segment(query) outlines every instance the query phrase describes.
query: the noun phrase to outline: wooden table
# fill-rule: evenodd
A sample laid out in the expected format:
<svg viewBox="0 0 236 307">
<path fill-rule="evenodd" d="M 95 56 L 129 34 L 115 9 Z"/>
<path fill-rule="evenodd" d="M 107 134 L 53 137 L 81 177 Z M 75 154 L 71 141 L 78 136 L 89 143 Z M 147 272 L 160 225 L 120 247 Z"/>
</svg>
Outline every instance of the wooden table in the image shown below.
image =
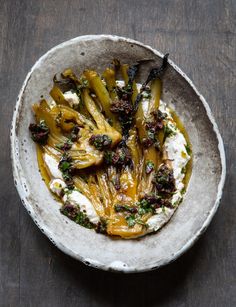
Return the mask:
<svg viewBox="0 0 236 307">
<path fill-rule="evenodd" d="M 63 306 L 196 306 L 236 306 L 236 186 L 235 147 L 236 129 L 235 125 L 236 113 L 235 93 L 236 55 L 236 33 L 236 0 L 201 0 L 119 1 L 33 0 L 14 1 L 10 0 L 2 0 L 0 8 L 0 60 L 1 78 L 0 89 L 1 97 L 0 112 L 1 116 L 0 127 L 1 135 L 0 166 L 1 174 L 0 215 L 0 306 L 44 307 Z M 186 72 L 209 103 L 221 131 L 225 145 L 227 160 L 227 177 L 221 206 L 207 231 L 191 250 L 172 264 L 157 271 L 134 275 L 124 275 L 98 271 L 73 260 L 56 249 L 38 229 L 23 207 L 13 185 L 10 156 L 9 132 L 13 110 L 17 95 L 27 72 L 37 59 L 54 45 L 79 35 L 107 33 L 130 37 L 150 45 L 164 53 L 169 52 L 170 58 Z"/>
</svg>

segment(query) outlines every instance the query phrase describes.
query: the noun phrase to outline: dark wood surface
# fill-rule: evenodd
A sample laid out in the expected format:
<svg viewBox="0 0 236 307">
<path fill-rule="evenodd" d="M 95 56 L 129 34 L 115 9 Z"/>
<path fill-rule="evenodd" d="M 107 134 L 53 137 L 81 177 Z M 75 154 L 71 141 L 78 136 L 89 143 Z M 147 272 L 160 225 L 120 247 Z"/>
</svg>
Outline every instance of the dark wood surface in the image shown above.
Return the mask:
<svg viewBox="0 0 236 307">
<path fill-rule="evenodd" d="M 1 96 L 0 111 L 1 148 L 0 153 L 1 190 L 0 199 L 0 306 L 30 306 L 34 307 L 75 306 L 198 306 L 236 306 L 236 200 L 235 134 L 236 104 L 235 100 L 236 48 L 236 0 L 206 0 L 114 1 L 38 0 L 32 1 L 28 0 L 14 1 L 0 1 L 0 69 L 1 73 L 0 92 Z M 40 56 L 53 46 L 78 35 L 102 33 L 114 34 L 134 38 L 152 46 L 163 52 L 169 52 L 171 57 L 190 77 L 209 103 L 221 131 L 225 145 L 227 160 L 227 177 L 221 206 L 207 231 L 191 250 L 173 263 L 157 271 L 133 275 L 124 275 L 98 271 L 73 260 L 56 249 L 38 229 L 26 212 L 21 203 L 13 184 L 10 160 L 9 129 L 16 97 L 28 70 Z"/>
</svg>

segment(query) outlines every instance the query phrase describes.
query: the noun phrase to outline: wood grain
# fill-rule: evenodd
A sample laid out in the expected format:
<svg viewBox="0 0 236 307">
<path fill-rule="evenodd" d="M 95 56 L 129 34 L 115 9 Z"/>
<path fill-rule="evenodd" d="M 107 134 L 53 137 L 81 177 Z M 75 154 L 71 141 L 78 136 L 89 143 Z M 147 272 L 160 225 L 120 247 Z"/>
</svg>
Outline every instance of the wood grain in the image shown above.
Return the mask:
<svg viewBox="0 0 236 307">
<path fill-rule="evenodd" d="M 7 0 L 0 2 L 0 64 L 1 76 L 0 87 L 1 97 L 0 112 L 1 116 L 0 127 L 1 134 L 0 167 L 1 178 L 0 211 L 0 306 L 43 306 L 103 306 L 236 306 L 236 233 L 235 229 L 236 209 L 236 170 L 235 163 L 236 147 L 235 136 L 236 106 L 235 101 L 236 47 L 236 2 L 232 0 L 186 0 L 132 1 L 96 0 L 77 1 L 49 0 L 23 0 L 19 1 Z M 65 40 L 79 35 L 107 33 L 130 37 L 139 40 L 156 48 L 164 53 L 169 52 L 171 57 L 190 77 L 209 103 L 218 124 L 224 140 L 227 158 L 227 178 L 221 205 L 208 230 L 192 249 L 174 263 L 157 271 L 135 275 L 122 275 L 99 271 L 86 267 L 58 251 L 37 228 L 22 206 L 14 187 L 11 172 L 9 136 L 10 124 L 16 98 L 27 72 L 37 59 L 50 48 Z"/>
</svg>

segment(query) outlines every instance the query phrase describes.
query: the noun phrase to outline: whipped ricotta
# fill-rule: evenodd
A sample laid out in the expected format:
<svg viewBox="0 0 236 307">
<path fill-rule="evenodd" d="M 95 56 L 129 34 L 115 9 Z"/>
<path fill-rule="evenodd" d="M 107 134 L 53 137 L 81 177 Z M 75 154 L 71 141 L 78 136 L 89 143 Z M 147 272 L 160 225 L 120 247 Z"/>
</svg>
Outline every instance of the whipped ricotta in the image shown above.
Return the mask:
<svg viewBox="0 0 236 307">
<path fill-rule="evenodd" d="M 62 195 L 62 191 L 63 192 L 67 191 L 66 184 L 63 179 L 61 171 L 58 168 L 58 161 L 48 154 L 46 152 L 44 155 L 44 161 L 47 168 L 52 178 L 52 179 L 49 184 L 49 187 L 52 192 L 53 193 L 60 197 Z M 82 194 L 78 191 L 77 190 L 73 190 L 67 193 L 68 192 L 66 192 L 62 199 L 64 203 L 67 201 L 74 205 L 79 206 L 80 210 L 85 212 L 87 216 L 92 223 L 97 224 L 100 220 L 92 204 L 87 197 Z"/>
<path fill-rule="evenodd" d="M 183 197 L 181 192 L 184 187 L 183 181 L 185 174 L 183 171 L 190 159 L 190 157 L 187 152 L 186 147 L 187 143 L 185 137 L 177 127 L 172 117 L 169 109 L 163 101 L 160 101 L 160 111 L 167 114 L 167 123 L 168 129 L 172 132 L 166 139 L 164 143 L 164 147 L 166 151 L 168 158 L 171 162 L 173 170 L 173 174 L 175 179 L 176 191 L 173 195 L 171 201 L 173 208 L 166 208 L 166 206 L 164 211 L 160 208 L 156 210 L 156 214 L 147 220 L 148 232 L 156 231 L 162 227 L 171 217 L 177 208 Z"/>
<path fill-rule="evenodd" d="M 69 91 L 68 91 L 64 93 L 64 97 L 68 102 L 71 108 L 75 108 L 79 105 L 80 101 L 78 96 L 75 92 Z"/>
<path fill-rule="evenodd" d="M 63 180 L 62 174 L 60 170 L 58 168 L 58 161 L 55 159 L 50 155 L 46 153 L 43 156 L 44 162 L 46 167 L 52 178 L 62 179 Z"/>
<path fill-rule="evenodd" d="M 66 187 L 66 185 L 64 181 L 60 179 L 52 179 L 49 184 L 49 187 L 51 191 L 55 194 L 60 197 L 61 196 L 63 191 Z"/>
<path fill-rule="evenodd" d="M 151 232 L 159 230 L 171 217 L 173 214 L 175 210 L 170 208 L 166 208 L 166 206 L 164 210 L 160 209 L 162 208 L 157 209 L 157 210 L 156 214 L 149 218 L 146 223 L 148 226 L 147 232 Z"/>
<path fill-rule="evenodd" d="M 68 193 L 66 193 L 63 197 L 63 202 L 69 201 L 68 202 L 73 205 L 79 206 L 80 210 L 86 213 L 87 216 L 92 223 L 96 224 L 100 221 L 99 217 L 96 212 L 92 204 L 88 199 L 88 198 L 81 193 L 77 190 L 73 190 Z"/>
</svg>

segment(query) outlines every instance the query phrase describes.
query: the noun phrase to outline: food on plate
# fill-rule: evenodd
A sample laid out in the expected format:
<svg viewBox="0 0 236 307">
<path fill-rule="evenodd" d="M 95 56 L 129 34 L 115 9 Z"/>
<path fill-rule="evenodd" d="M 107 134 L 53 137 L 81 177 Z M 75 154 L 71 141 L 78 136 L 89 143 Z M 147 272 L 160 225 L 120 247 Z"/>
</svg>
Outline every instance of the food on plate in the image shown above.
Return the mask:
<svg viewBox="0 0 236 307">
<path fill-rule="evenodd" d="M 191 174 L 191 146 L 185 129 L 175 112 L 161 100 L 162 90 L 162 78 L 168 66 L 168 55 L 165 55 L 161 66 L 151 70 L 143 84 L 136 83 L 137 74 L 141 66 L 146 64 L 142 61 L 131 65 L 123 64 L 117 60 L 100 75 L 95 71 L 87 69 L 78 77 L 70 68 L 53 77 L 53 86 L 50 92 L 51 99 L 44 99 L 33 105 L 33 111 L 35 115 L 35 123 L 30 123 L 29 128 L 33 141 L 37 142 L 37 154 L 40 172 L 50 191 L 62 204 L 60 210 L 65 216 L 80 225 L 100 233 L 130 239 L 142 236 L 160 229 L 171 217 L 182 200 Z"/>
</svg>

